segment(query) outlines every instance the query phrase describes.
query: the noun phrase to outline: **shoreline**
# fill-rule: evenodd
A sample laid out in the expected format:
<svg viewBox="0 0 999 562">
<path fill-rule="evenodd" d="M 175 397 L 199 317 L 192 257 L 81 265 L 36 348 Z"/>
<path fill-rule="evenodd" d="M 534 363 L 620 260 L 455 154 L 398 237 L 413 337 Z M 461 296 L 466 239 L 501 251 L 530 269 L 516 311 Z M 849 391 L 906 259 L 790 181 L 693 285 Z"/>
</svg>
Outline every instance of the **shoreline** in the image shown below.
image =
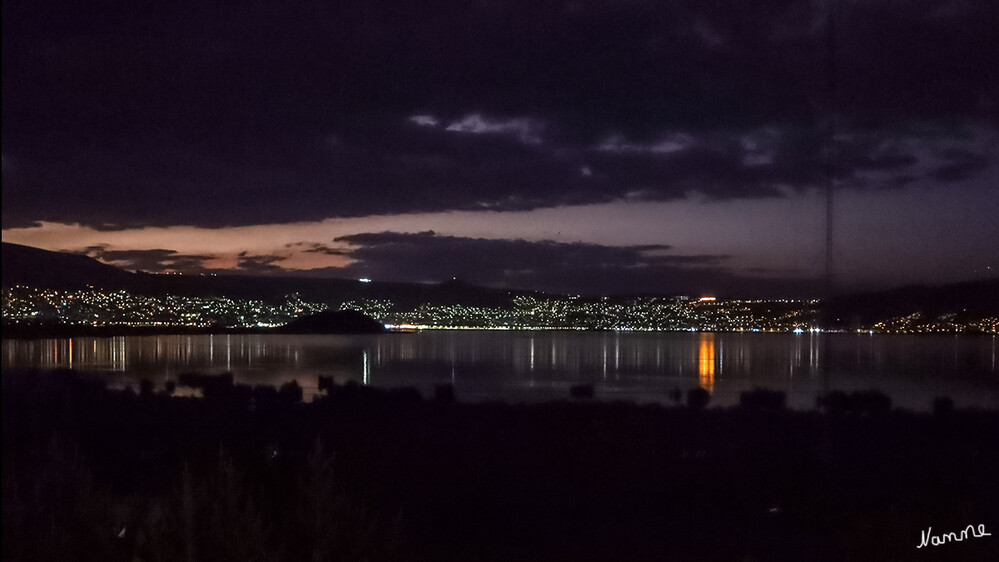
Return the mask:
<svg viewBox="0 0 999 562">
<path fill-rule="evenodd" d="M 183 326 L 140 326 L 32 325 L 6 324 L 3 328 L 0 339 L 21 340 L 84 337 L 102 338 L 132 336 L 201 335 L 351 335 L 368 334 L 371 332 L 349 332 L 282 333 L 279 328 L 252 327 L 240 328 L 226 328 Z M 494 332 L 559 332 L 574 333 L 583 332 L 653 334 L 705 333 L 758 335 L 767 334 L 789 334 L 806 336 L 812 334 L 951 337 L 973 338 L 996 337 L 996 333 L 980 331 L 940 332 L 894 332 L 886 331 L 833 329 L 799 333 L 792 330 L 775 331 L 729 330 L 636 330 L 571 327 L 444 327 L 422 326 L 416 329 L 403 328 L 397 329 L 387 329 L 381 334 L 410 334 L 424 332 L 450 331 L 463 332 L 471 331 Z"/>
</svg>

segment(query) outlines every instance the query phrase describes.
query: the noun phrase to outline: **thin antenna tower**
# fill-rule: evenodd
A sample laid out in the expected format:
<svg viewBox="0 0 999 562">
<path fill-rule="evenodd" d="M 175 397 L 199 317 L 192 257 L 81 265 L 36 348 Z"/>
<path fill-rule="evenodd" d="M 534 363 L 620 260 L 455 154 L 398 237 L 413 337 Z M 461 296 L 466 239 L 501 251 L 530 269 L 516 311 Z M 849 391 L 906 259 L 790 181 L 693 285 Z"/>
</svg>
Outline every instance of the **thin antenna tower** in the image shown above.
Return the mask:
<svg viewBox="0 0 999 562">
<path fill-rule="evenodd" d="M 837 105 L 838 79 L 836 53 L 835 0 L 826 0 L 826 12 L 825 95 L 825 136 L 824 143 L 826 212 L 825 221 L 826 232 L 825 249 L 825 297 L 832 298 L 835 289 L 833 248 L 834 220 L 834 194 L 836 167 L 838 163 L 838 153 L 835 136 L 837 127 Z"/>
</svg>

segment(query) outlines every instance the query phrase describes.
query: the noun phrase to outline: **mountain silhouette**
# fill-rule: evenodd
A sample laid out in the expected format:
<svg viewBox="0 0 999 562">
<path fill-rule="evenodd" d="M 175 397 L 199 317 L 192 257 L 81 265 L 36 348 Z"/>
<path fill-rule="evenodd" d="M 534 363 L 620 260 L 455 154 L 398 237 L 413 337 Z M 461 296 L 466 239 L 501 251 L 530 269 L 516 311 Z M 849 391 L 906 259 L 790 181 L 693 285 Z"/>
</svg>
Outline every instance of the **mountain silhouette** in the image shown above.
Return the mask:
<svg viewBox="0 0 999 562">
<path fill-rule="evenodd" d="M 361 282 L 355 279 L 282 276 L 255 276 L 236 273 L 212 275 L 169 275 L 145 273 L 132 273 L 79 254 L 49 251 L 15 244 L 2 243 L 2 287 L 21 285 L 39 288 L 64 290 L 83 289 L 89 286 L 153 296 L 170 295 L 193 297 L 225 296 L 230 298 L 255 299 L 274 302 L 283 300 L 286 295 L 296 293 L 305 299 L 331 304 L 369 299 L 391 300 L 399 306 L 412 308 L 426 303 L 440 305 L 457 304 L 500 307 L 508 306 L 515 295 L 539 295 L 534 292 L 489 288 L 453 281 L 435 284 L 398 282 Z"/>
<path fill-rule="evenodd" d="M 127 288 L 135 283 L 135 274 L 102 263 L 85 255 L 50 251 L 32 247 L 8 243 L 2 243 L 2 268 L 0 272 L 3 287 L 22 285 L 50 289 L 81 289 L 89 285 L 112 289 Z"/>
<path fill-rule="evenodd" d="M 974 317 L 999 316 L 999 280 L 988 279 L 932 287 L 922 286 L 909 286 L 880 291 L 839 296 L 827 301 L 822 307 L 827 326 L 846 327 L 866 325 L 885 319 L 918 313 L 930 316 L 952 313 Z"/>
</svg>

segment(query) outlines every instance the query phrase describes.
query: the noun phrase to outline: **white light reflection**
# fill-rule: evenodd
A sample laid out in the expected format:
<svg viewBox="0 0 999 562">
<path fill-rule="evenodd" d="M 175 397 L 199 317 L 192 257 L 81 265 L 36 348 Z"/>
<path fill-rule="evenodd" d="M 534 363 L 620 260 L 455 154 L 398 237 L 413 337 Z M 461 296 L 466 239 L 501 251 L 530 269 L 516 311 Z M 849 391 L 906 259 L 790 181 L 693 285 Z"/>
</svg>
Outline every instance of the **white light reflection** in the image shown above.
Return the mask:
<svg viewBox="0 0 999 562">
<path fill-rule="evenodd" d="M 535 368 L 535 341 L 532 336 L 529 341 L 530 348 L 529 349 L 529 371 L 533 372 Z"/>
</svg>

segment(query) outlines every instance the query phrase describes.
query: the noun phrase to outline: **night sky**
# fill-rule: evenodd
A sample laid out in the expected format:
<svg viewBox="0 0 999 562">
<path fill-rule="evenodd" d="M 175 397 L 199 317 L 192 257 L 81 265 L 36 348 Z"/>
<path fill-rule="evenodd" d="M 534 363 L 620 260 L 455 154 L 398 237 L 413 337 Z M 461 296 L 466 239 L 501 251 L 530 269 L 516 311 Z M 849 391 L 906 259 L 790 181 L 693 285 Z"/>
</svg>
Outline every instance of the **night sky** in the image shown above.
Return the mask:
<svg viewBox="0 0 999 562">
<path fill-rule="evenodd" d="M 2 19 L 2 241 L 87 254 L 127 269 L 192 272 L 226 271 L 434 282 L 456 278 L 485 285 L 586 293 L 677 293 L 764 296 L 821 295 L 825 263 L 825 185 L 835 185 L 834 272 L 840 291 L 994 278 L 999 261 L 999 9 L 996 0 L 674 1 L 383 1 L 94 1 L 4 0 Z"/>
</svg>

